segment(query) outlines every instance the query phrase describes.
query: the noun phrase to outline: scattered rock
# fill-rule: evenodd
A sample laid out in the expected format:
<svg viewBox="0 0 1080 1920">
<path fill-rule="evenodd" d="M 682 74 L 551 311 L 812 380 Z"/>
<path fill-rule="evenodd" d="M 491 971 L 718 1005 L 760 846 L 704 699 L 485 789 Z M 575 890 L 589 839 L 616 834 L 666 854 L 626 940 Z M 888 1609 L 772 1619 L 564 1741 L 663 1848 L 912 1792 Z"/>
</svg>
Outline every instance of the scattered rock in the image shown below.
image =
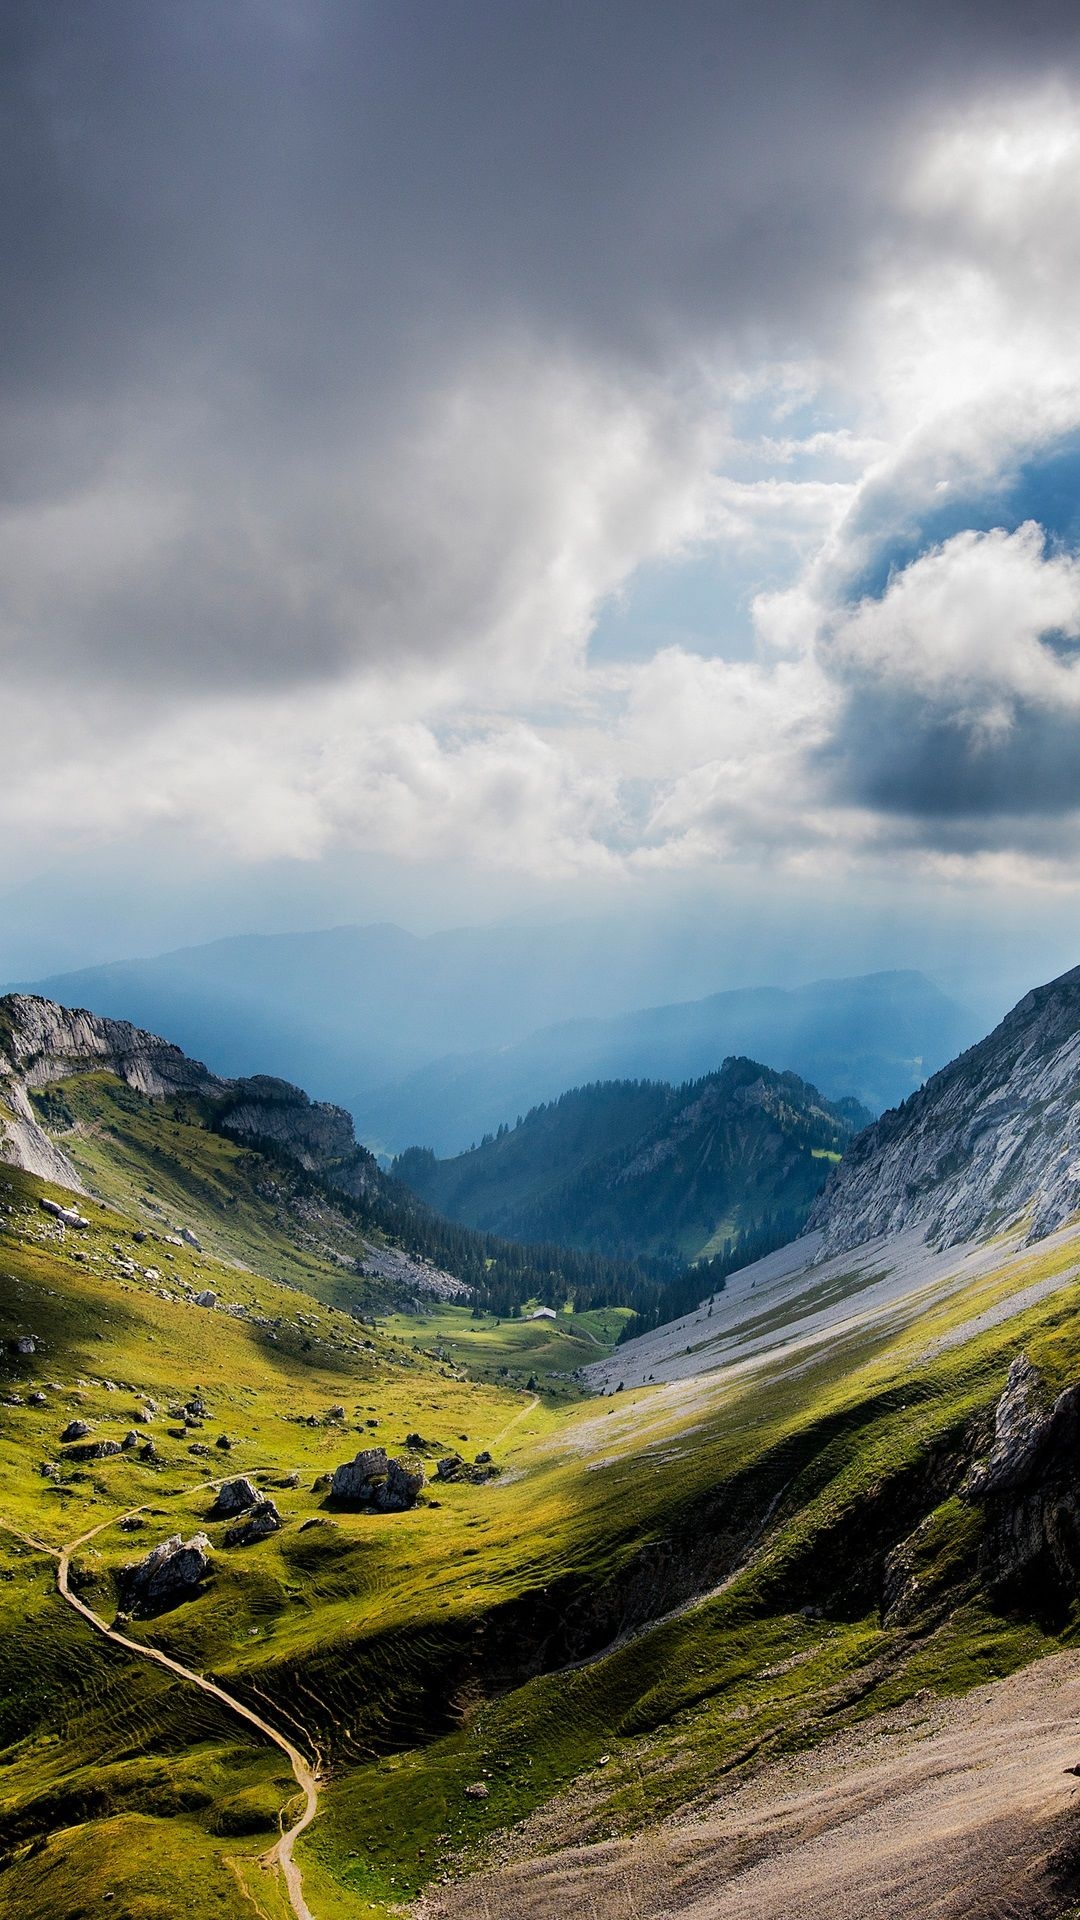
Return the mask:
<svg viewBox="0 0 1080 1920">
<path fill-rule="evenodd" d="M 476 1462 L 468 1463 L 456 1452 L 442 1456 L 436 1463 L 436 1475 L 439 1481 L 445 1483 L 465 1483 L 480 1485 L 497 1476 L 501 1470 L 491 1461 L 490 1454 L 480 1456 Z"/>
<path fill-rule="evenodd" d="M 217 1299 L 216 1293 L 211 1289 L 204 1289 L 194 1295 L 194 1303 L 205 1308 L 212 1308 L 216 1305 Z"/>
<path fill-rule="evenodd" d="M 15 1347 L 18 1354 L 24 1356 L 33 1356 L 37 1350 L 37 1344 L 32 1335 L 21 1335 L 16 1340 Z"/>
<path fill-rule="evenodd" d="M 134 1448 L 138 1445 L 140 1436 L 136 1430 L 129 1430 L 125 1436 L 121 1444 L 122 1450 L 127 1451 Z"/>
<path fill-rule="evenodd" d="M 281 1528 L 282 1522 L 280 1514 L 272 1500 L 264 1496 L 255 1501 L 242 1524 L 226 1530 L 223 1543 L 227 1546 L 252 1544 L 267 1537 Z"/>
<path fill-rule="evenodd" d="M 334 1421 L 340 1420 L 344 1420 L 346 1413 L 345 1405 L 337 1405 L 328 1409 L 327 1418 Z"/>
<path fill-rule="evenodd" d="M 137 1408 L 132 1416 L 135 1420 L 143 1424 L 149 1424 L 153 1422 L 154 1416 L 153 1412 L 146 1408 Z"/>
<path fill-rule="evenodd" d="M 143 1530 L 147 1522 L 140 1516 L 136 1514 L 129 1514 L 120 1519 L 118 1523 L 118 1529 L 126 1533 Z"/>
<path fill-rule="evenodd" d="M 420 1434 L 415 1432 L 407 1435 L 405 1441 L 406 1448 L 415 1451 L 422 1451 L 426 1450 L 430 1443 L 424 1440 Z"/>
<path fill-rule="evenodd" d="M 28 1395 L 27 1404 L 36 1407 L 42 1407 L 47 1405 L 47 1396 L 43 1391 L 37 1390 Z"/>
<path fill-rule="evenodd" d="M 150 1462 L 156 1462 L 159 1458 L 154 1440 L 149 1437 L 143 1444 L 139 1450 L 139 1457 L 144 1460 Z"/>
<path fill-rule="evenodd" d="M 133 1614 L 160 1611 L 194 1597 L 210 1567 L 210 1542 L 205 1534 L 198 1533 L 185 1543 L 180 1534 L 173 1535 L 153 1548 L 142 1560 L 128 1564 L 121 1572 L 121 1597 L 125 1610 Z"/>
<path fill-rule="evenodd" d="M 91 1433 L 91 1427 L 87 1422 L 76 1418 L 69 1422 L 62 1432 L 60 1438 L 62 1442 L 70 1442 L 84 1439 Z"/>
<path fill-rule="evenodd" d="M 212 1458 L 212 1452 L 209 1446 L 204 1443 L 198 1442 L 191 1444 L 188 1449 L 189 1453 L 194 1456 Z"/>
<path fill-rule="evenodd" d="M 332 1484 L 332 1474 L 325 1472 L 318 1475 L 312 1484 L 312 1492 L 322 1492 L 328 1490 Z M 313 1521 L 304 1524 L 309 1525 L 316 1523 Z"/>
<path fill-rule="evenodd" d="M 464 1796 L 473 1800 L 483 1800 L 489 1797 L 489 1789 L 485 1782 L 477 1782 L 467 1785 L 464 1789 Z"/>
<path fill-rule="evenodd" d="M 202 1251 L 200 1242 L 196 1234 L 189 1228 L 185 1226 L 180 1231 L 180 1235 L 182 1242 L 197 1251 Z"/>
<path fill-rule="evenodd" d="M 359 1451 L 353 1461 L 339 1466 L 334 1472 L 331 1485 L 331 1496 L 336 1500 L 382 1512 L 403 1511 L 414 1506 L 425 1483 L 424 1470 L 417 1461 L 405 1457 L 389 1459 L 384 1449 L 374 1448 Z"/>
<path fill-rule="evenodd" d="M 215 1445 L 219 1450 L 228 1451 L 232 1449 L 233 1443 L 227 1434 L 221 1434 L 216 1438 Z"/>
<path fill-rule="evenodd" d="M 52 1481 L 58 1482 L 62 1476 L 59 1464 L 55 1462 L 42 1462 L 39 1468 L 40 1475 Z"/>
</svg>

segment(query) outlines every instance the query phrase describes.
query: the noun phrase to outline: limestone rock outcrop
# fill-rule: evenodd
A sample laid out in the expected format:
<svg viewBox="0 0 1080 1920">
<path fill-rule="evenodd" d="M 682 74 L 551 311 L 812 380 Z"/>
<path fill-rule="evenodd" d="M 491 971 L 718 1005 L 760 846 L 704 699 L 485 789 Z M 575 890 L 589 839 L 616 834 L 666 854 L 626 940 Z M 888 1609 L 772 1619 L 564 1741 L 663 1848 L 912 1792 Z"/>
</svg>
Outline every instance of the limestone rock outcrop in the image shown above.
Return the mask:
<svg viewBox="0 0 1080 1920">
<path fill-rule="evenodd" d="M 399 1512 L 414 1506 L 425 1483 L 424 1469 L 414 1457 L 389 1458 L 383 1448 L 372 1448 L 359 1451 L 353 1461 L 340 1465 L 334 1472 L 331 1483 L 331 1498 L 344 1504 L 366 1507 L 382 1512 Z"/>
<path fill-rule="evenodd" d="M 31 1092 L 72 1076 L 105 1070 L 153 1100 L 194 1093 L 214 1103 L 216 1124 L 231 1137 L 281 1146 L 305 1168 L 357 1197 L 375 1188 L 381 1178 L 375 1158 L 356 1142 L 351 1116 L 342 1108 L 311 1100 L 302 1090 L 268 1075 L 235 1080 L 221 1078 L 172 1044 L 129 1023 L 62 1006 L 31 994 L 0 996 L 0 1158 L 76 1192 L 83 1191 L 81 1179 L 69 1158 L 39 1125 L 29 1097 Z M 185 1226 L 179 1238 L 197 1248 L 198 1237 Z"/>
<path fill-rule="evenodd" d="M 258 1492 L 251 1480 L 244 1476 L 237 1476 L 236 1478 L 226 1481 L 219 1487 L 212 1511 L 212 1517 L 225 1517 L 237 1514 L 253 1507 L 259 1498 Z"/>
<path fill-rule="evenodd" d="M 140 1560 L 126 1565 L 121 1574 L 121 1597 L 125 1610 L 131 1614 L 159 1612 L 194 1597 L 210 1568 L 210 1542 L 205 1534 L 198 1533 L 185 1543 L 179 1533 L 161 1542 Z"/>
<path fill-rule="evenodd" d="M 987 1459 L 973 1467 L 963 1492 L 983 1509 L 983 1540 L 980 1555 L 980 1575 L 990 1589 L 1028 1588 L 1042 1608 L 1070 1600 L 1080 1582 L 1080 1385 L 1070 1385 L 1054 1399 L 1037 1371 L 1023 1354 L 1014 1361 L 995 1411 L 994 1439 Z"/>
</svg>

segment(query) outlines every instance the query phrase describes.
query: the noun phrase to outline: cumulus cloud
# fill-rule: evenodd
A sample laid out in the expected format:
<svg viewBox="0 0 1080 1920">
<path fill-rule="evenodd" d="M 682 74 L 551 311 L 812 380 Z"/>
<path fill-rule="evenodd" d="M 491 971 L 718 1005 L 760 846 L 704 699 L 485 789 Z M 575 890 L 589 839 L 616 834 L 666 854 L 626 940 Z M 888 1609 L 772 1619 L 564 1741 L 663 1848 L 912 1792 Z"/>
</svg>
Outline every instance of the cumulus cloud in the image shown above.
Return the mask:
<svg viewBox="0 0 1080 1920">
<path fill-rule="evenodd" d="M 749 861 L 1065 859 L 1075 790 L 1077 561 L 1017 480 L 1080 425 L 1074 315 L 1080 285 L 1077 45 L 1072 7 L 1000 5 L 830 8 L 828 30 L 803 7 L 620 6 L 617 23 L 570 3 L 265 7 L 61 1 L 8 15 L 5 72 L 10 351 L 0 409 L 0 636 L 10 742 L 0 821 L 84 846 L 164 820 L 239 859 L 317 859 L 340 845 L 558 874 Z M 755 599 L 756 657 L 662 644 L 651 658 L 589 661 L 596 612 L 650 562 L 734 555 L 747 576 L 785 576 Z"/>
</svg>

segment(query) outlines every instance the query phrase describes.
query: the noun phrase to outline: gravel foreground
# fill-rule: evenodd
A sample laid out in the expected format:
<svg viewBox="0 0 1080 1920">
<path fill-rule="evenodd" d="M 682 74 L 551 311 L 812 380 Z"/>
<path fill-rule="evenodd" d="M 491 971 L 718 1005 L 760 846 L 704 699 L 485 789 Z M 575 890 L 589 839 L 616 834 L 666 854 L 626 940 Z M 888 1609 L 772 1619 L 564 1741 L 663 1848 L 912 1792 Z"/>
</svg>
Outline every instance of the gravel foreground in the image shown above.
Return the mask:
<svg viewBox="0 0 1080 1920">
<path fill-rule="evenodd" d="M 1080 1763 L 1080 1655 L 1054 1655 L 950 1703 L 921 1696 L 904 1708 L 823 1743 L 810 1754 L 772 1762 L 713 1801 L 635 1838 L 590 1845 L 570 1845 L 572 1818 L 567 1808 L 560 1837 L 558 1804 L 511 1836 L 508 1863 L 441 1891 L 418 1910 L 423 1920 L 728 1920 L 1055 1920 L 1070 1910 L 1080 1879 L 1080 1780 L 1066 1770 Z"/>
</svg>

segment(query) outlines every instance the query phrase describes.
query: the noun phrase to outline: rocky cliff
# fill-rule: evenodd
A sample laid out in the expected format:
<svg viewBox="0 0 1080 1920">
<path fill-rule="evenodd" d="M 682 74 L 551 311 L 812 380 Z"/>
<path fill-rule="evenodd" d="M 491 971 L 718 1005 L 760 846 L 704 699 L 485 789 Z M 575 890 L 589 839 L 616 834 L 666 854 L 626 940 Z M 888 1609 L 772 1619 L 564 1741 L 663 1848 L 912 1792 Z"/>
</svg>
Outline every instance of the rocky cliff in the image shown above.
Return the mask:
<svg viewBox="0 0 1080 1920">
<path fill-rule="evenodd" d="M 949 1245 L 1022 1223 L 1032 1241 L 1056 1229 L 1080 1209 L 1080 971 L 1080 967 L 1027 994 L 989 1036 L 929 1080 L 922 1089 L 855 1138 L 811 1213 L 807 1228 L 823 1230 L 825 1255 L 850 1249 L 875 1237 L 918 1225 L 935 1244 Z"/>
<path fill-rule="evenodd" d="M 152 1100 L 193 1094 L 211 1103 L 215 1124 L 234 1137 L 280 1147 L 310 1171 L 333 1176 L 335 1184 L 354 1193 L 364 1192 L 378 1173 L 372 1156 L 356 1144 L 351 1117 L 341 1108 L 310 1100 L 300 1089 L 266 1076 L 234 1081 L 220 1077 L 170 1043 L 127 1022 L 66 1008 L 35 996 L 17 994 L 0 998 L 0 1157 L 78 1192 L 83 1188 L 73 1164 L 37 1122 L 30 1093 L 75 1075 L 102 1072 L 113 1074 Z"/>
</svg>

